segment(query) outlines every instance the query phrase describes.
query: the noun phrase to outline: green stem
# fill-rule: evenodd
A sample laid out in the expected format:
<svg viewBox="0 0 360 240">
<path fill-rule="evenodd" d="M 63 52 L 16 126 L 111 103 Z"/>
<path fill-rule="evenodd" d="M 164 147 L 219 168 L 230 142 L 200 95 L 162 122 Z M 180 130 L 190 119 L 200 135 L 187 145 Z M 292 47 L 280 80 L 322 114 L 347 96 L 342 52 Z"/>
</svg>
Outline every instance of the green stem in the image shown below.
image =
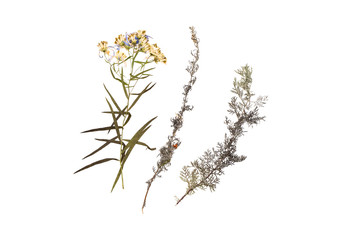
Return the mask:
<svg viewBox="0 0 360 240">
<path fill-rule="evenodd" d="M 130 51 L 128 51 L 131 61 L 131 69 L 130 76 L 137 74 L 136 73 L 139 69 L 139 67 L 141 72 L 144 69 L 146 64 L 150 63 L 153 61 L 148 61 L 149 58 L 147 58 L 145 64 L 141 64 L 134 72 L 134 68 L 135 60 L 138 54 L 138 52 L 135 53 L 133 50 L 131 54 L 130 55 Z M 120 136 L 120 156 L 119 160 L 121 170 L 123 167 L 122 156 L 126 153 L 122 151 L 124 151 L 123 143 L 124 123 L 125 125 L 126 118 L 125 114 L 123 118 L 123 121 L 121 125 Z M 125 113 L 127 113 L 129 109 L 130 101 L 131 94 L 139 79 L 139 78 L 138 78 L 133 86 L 130 86 L 130 82 L 131 76 L 128 84 L 125 88 L 129 97 L 127 98 L 127 102 L 125 110 Z M 121 171 L 122 188 L 124 189 L 123 171 Z M 118 76 L 119 74 L 119 69 L 117 72 L 114 67 L 114 71 Z M 143 75 L 141 73 L 140 77 Z M 124 78 L 125 82 L 127 81 Z M 118 64 L 119 68 L 120 64 Z M 107 63 L 111 64 L 110 62 Z M 129 116 L 128 114 L 127 117 Z"/>
<path fill-rule="evenodd" d="M 124 154 L 123 149 L 123 144 L 122 146 L 123 138 L 123 132 L 124 126 L 126 119 L 126 117 L 124 116 L 121 130 L 120 141 L 120 168 L 121 168 L 123 164 L 122 161 L 122 155 Z M 126 88 L 129 98 L 127 98 L 127 104 L 125 110 L 125 112 L 128 112 L 130 100 L 131 93 L 135 85 L 130 89 L 130 80 L 129 83 Z M 137 54 L 136 53 L 134 57 L 134 51 L 131 56 L 132 61 L 131 62 L 131 70 L 130 77 L 133 73 L 133 64 L 136 58 Z M 124 190 L 123 170 L 121 173 L 122 187 Z"/>
</svg>

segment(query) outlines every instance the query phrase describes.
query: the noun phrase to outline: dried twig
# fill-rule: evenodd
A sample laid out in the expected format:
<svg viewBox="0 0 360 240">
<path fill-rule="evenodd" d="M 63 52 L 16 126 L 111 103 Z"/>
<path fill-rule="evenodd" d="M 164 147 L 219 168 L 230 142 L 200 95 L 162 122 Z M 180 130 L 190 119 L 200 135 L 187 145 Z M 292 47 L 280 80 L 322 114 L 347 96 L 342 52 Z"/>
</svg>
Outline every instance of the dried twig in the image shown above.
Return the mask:
<svg viewBox="0 0 360 240">
<path fill-rule="evenodd" d="M 250 99 L 255 95 L 250 91 L 252 80 L 251 75 L 253 70 L 247 65 L 235 71 L 237 73 L 242 77 L 239 81 L 235 78 L 232 91 L 237 96 L 232 98 L 229 104 L 230 109 L 228 111 L 231 115 L 235 115 L 237 119 L 234 123 L 227 116 L 225 119 L 225 124 L 226 124 L 230 134 L 225 134 L 223 142 L 217 144 L 217 147 L 207 151 L 199 159 L 192 162 L 190 166 L 184 166 L 180 174 L 181 179 L 188 184 L 185 194 L 181 198 L 177 198 L 176 206 L 188 195 L 194 194 L 197 189 L 204 190 L 209 187 L 210 191 L 215 191 L 216 186 L 220 181 L 220 176 L 224 174 L 223 169 L 236 163 L 245 160 L 246 156 L 238 156 L 236 153 L 236 146 L 238 138 L 244 134 L 244 130 L 245 124 L 252 126 L 257 124 L 266 118 L 263 116 L 259 116 L 258 108 L 263 106 L 267 102 L 267 97 L 259 96 L 255 102 Z"/>
<path fill-rule="evenodd" d="M 160 160 L 157 162 L 157 166 L 153 168 L 154 176 L 147 181 L 147 190 L 144 199 L 142 207 L 142 212 L 146 205 L 146 201 L 148 194 L 150 188 L 152 184 L 156 177 L 160 177 L 160 173 L 167 170 L 167 169 L 171 164 L 172 157 L 174 152 L 181 143 L 179 138 L 176 137 L 176 133 L 180 130 L 183 125 L 183 116 L 185 111 L 191 111 L 194 107 L 187 104 L 188 100 L 188 95 L 197 79 L 195 75 L 199 67 L 197 63 L 199 59 L 199 40 L 197 37 L 194 27 L 190 27 L 191 33 L 191 38 L 195 46 L 195 49 L 191 53 L 193 60 L 189 61 L 189 65 L 186 69 L 190 75 L 190 79 L 188 84 L 184 85 L 183 100 L 181 108 L 174 118 L 171 118 L 171 121 L 173 129 L 172 134 L 168 136 L 168 140 L 166 143 L 159 151 Z"/>
</svg>

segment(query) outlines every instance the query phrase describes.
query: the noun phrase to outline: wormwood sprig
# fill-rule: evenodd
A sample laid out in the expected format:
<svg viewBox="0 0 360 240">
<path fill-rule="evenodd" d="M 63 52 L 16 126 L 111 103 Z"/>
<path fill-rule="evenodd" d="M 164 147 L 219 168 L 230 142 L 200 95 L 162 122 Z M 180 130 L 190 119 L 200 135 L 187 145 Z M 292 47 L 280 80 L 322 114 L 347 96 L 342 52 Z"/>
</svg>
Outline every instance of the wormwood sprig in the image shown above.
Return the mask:
<svg viewBox="0 0 360 240">
<path fill-rule="evenodd" d="M 235 72 L 241 76 L 241 80 L 234 79 L 232 93 L 236 94 L 236 97 L 232 97 L 229 103 L 229 113 L 236 116 L 236 121 L 234 122 L 227 117 L 224 119 L 230 134 L 225 134 L 223 142 L 219 142 L 216 147 L 206 151 L 199 159 L 192 162 L 190 166 L 184 166 L 180 174 L 181 180 L 187 183 L 187 188 L 184 195 L 180 198 L 177 198 L 176 206 L 188 195 L 194 194 L 197 189 L 205 190 L 207 187 L 211 191 L 215 191 L 217 185 L 220 181 L 220 176 L 224 174 L 224 168 L 246 159 L 246 156 L 236 154 L 236 145 L 238 138 L 244 134 L 244 130 L 245 124 L 252 127 L 266 118 L 263 116 L 259 116 L 258 111 L 259 107 L 263 107 L 267 100 L 266 96 L 259 96 L 255 102 L 250 99 L 255 95 L 250 91 L 252 82 L 252 69 L 247 65 L 235 71 Z"/>
<path fill-rule="evenodd" d="M 121 83 L 125 98 L 125 106 L 121 107 L 104 84 L 104 87 L 109 97 L 105 99 L 110 110 L 102 112 L 111 116 L 112 121 L 111 126 L 87 130 L 82 133 L 102 131 L 112 132 L 110 130 L 115 130 L 116 135 L 108 139 L 100 139 L 96 138 L 97 141 L 104 142 L 101 146 L 83 158 L 88 158 L 111 144 L 117 144 L 120 149 L 119 158 L 107 158 L 96 161 L 78 170 L 75 173 L 82 171 L 96 165 L 111 161 L 119 161 L 119 169 L 111 190 L 112 192 L 121 176 L 122 182 L 122 188 L 124 188 L 123 171 L 124 165 L 136 144 L 137 145 L 145 146 L 148 150 L 156 150 L 145 143 L 139 140 L 151 126 L 150 124 L 156 117 L 149 120 L 135 133 L 131 139 L 124 139 L 124 129 L 132 117 L 130 111 L 144 94 L 152 89 L 156 85 L 149 82 L 141 92 L 134 93 L 134 89 L 138 82 L 151 76 L 150 72 L 154 67 L 148 68 L 148 65 L 154 62 L 157 63 L 161 62 L 166 63 L 167 59 L 156 44 L 149 44 L 149 37 L 144 30 L 140 30 L 130 34 L 120 34 L 115 40 L 115 46 L 108 46 L 107 41 L 102 41 L 98 44 L 99 50 L 99 56 L 104 59 L 109 66 L 111 75 L 114 79 Z"/>
<path fill-rule="evenodd" d="M 171 161 L 175 150 L 179 147 L 181 143 L 180 139 L 175 134 L 180 130 L 183 125 L 183 116 L 185 111 L 191 111 L 194 107 L 187 104 L 188 100 L 188 95 L 197 79 L 195 75 L 199 67 L 197 63 L 199 59 L 199 40 L 197 37 L 196 32 L 194 27 L 190 27 L 191 33 L 191 38 L 196 48 L 191 52 L 193 59 L 189 61 L 189 65 L 186 69 L 190 75 L 190 79 L 188 84 L 184 85 L 183 90 L 184 90 L 183 95 L 184 95 L 182 105 L 180 110 L 175 117 L 171 119 L 172 134 L 168 136 L 168 139 L 166 143 L 159 151 L 160 160 L 157 163 L 156 167 L 153 167 L 153 176 L 147 182 L 147 188 L 142 207 L 142 211 L 146 205 L 147 197 L 151 186 L 156 177 L 161 177 L 160 175 L 163 171 L 167 171 L 167 168 L 171 165 Z"/>
</svg>

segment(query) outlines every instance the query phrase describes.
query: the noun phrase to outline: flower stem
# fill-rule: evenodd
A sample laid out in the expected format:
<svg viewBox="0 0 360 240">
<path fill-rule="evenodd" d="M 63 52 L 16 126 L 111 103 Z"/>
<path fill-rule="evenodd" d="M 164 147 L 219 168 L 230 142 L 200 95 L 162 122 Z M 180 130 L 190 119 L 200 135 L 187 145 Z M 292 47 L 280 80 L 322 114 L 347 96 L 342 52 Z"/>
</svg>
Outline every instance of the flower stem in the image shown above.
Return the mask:
<svg viewBox="0 0 360 240">
<path fill-rule="evenodd" d="M 136 73 L 138 69 L 137 68 L 133 74 L 133 68 L 136 57 L 139 54 L 134 54 L 134 50 L 131 55 L 131 71 L 128 85 L 125 89 L 127 90 L 127 96 L 128 94 L 127 103 L 125 109 L 125 113 L 127 113 L 129 109 L 130 97 L 133 90 L 136 85 L 138 78 L 136 81 L 133 87 L 130 86 L 130 82 L 131 76 L 135 74 Z M 124 116 L 122 124 L 120 139 L 120 168 L 123 168 L 124 163 L 122 161 L 122 157 L 125 152 L 123 152 L 123 143 L 122 145 L 123 140 L 123 136 L 124 126 L 126 119 L 126 117 Z M 123 171 L 121 171 L 122 188 L 124 189 Z M 141 71 L 145 65 L 139 70 Z"/>
</svg>

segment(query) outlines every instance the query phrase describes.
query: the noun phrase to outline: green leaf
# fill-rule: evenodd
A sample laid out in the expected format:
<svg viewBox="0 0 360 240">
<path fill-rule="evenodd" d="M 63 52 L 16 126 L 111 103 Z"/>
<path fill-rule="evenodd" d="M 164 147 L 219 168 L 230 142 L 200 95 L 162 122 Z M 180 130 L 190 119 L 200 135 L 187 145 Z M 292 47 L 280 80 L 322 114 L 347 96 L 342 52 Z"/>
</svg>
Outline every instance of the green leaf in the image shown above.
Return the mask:
<svg viewBox="0 0 360 240">
<path fill-rule="evenodd" d="M 115 76 L 112 69 L 112 65 L 110 65 L 110 70 L 113 77 L 115 79 L 119 81 L 123 84 L 128 85 L 126 82 L 121 79 L 115 77 Z"/>
<path fill-rule="evenodd" d="M 126 88 L 124 84 L 122 84 L 123 90 L 127 99 L 129 99 L 129 94 L 127 92 Z"/>
<path fill-rule="evenodd" d="M 152 148 L 150 147 L 145 143 L 138 141 L 137 140 L 136 144 L 141 145 L 147 147 L 147 149 L 151 150 L 152 151 L 156 150 L 156 148 Z M 123 139 L 123 141 L 125 141 L 129 142 L 131 140 L 127 139 Z"/>
<path fill-rule="evenodd" d="M 86 158 L 91 156 L 104 148 L 112 142 L 107 142 L 101 146 L 97 149 L 88 155 L 83 158 L 83 159 L 87 159 Z M 116 135 L 115 137 L 110 140 L 114 140 L 118 137 Z"/>
<path fill-rule="evenodd" d="M 153 68 L 151 68 L 143 71 L 135 75 L 131 74 L 130 75 L 130 81 L 132 81 L 145 78 L 147 77 L 138 77 L 144 75 L 144 73 L 145 73 L 151 70 L 155 69 L 155 67 Z"/>
<path fill-rule="evenodd" d="M 143 74 L 142 77 L 137 77 L 137 79 L 145 79 L 149 77 L 150 76 L 154 76 L 150 74 Z"/>
<path fill-rule="evenodd" d="M 104 86 L 112 101 L 118 110 L 118 111 L 122 111 L 121 110 L 119 106 L 116 102 L 114 98 L 113 98 L 111 94 L 106 87 L 104 83 Z"/>
<path fill-rule="evenodd" d="M 113 121 L 116 131 L 118 139 L 121 141 L 121 137 L 118 124 L 117 125 L 117 120 L 113 111 L 113 109 L 110 103 L 107 99 L 106 97 L 106 100 L 112 113 Z"/>
<path fill-rule="evenodd" d="M 122 173 L 122 168 L 123 170 L 122 166 L 121 166 L 118 172 L 112 187 L 111 192 L 112 192 L 116 185 Z"/>
<path fill-rule="evenodd" d="M 125 106 L 124 109 L 122 111 L 118 112 L 119 111 L 114 111 L 115 114 L 119 114 L 116 118 L 117 122 L 121 116 L 121 115 L 130 114 L 127 112 L 125 112 L 125 108 L 126 108 Z M 101 113 L 108 113 L 112 114 L 112 112 L 110 111 L 105 111 Z M 114 122 L 113 122 L 110 127 L 114 127 Z M 111 129 L 109 129 L 108 133 L 109 133 Z"/>
<path fill-rule="evenodd" d="M 113 185 L 111 192 L 112 192 L 118 181 L 122 173 L 124 165 L 131 152 L 134 147 L 136 143 L 135 143 L 134 136 L 126 146 L 127 148 L 130 145 L 127 152 L 126 152 L 124 157 L 121 161 L 120 163 L 121 165 L 118 173 Z M 141 136 L 139 138 L 148 130 L 151 126 L 146 127 L 148 128 L 143 129 Z"/>
<path fill-rule="evenodd" d="M 127 112 L 127 116 L 128 114 L 126 121 L 125 121 L 123 126 L 125 126 L 129 121 L 131 117 L 131 116 L 130 112 Z"/>
<path fill-rule="evenodd" d="M 135 61 L 135 63 L 141 64 L 142 67 L 146 66 L 144 65 L 147 64 L 147 62 L 139 61 Z"/>
<path fill-rule="evenodd" d="M 114 158 L 104 158 L 106 159 L 99 160 L 88 165 L 80 169 L 73 173 L 75 174 L 86 169 L 99 164 L 113 160 L 119 161 L 118 159 Z"/>
<path fill-rule="evenodd" d="M 96 138 L 95 140 L 108 142 L 118 144 L 120 144 L 120 141 L 108 139 L 98 139 Z M 146 143 L 140 141 L 139 140 L 136 144 L 144 146 L 148 149 L 152 151 L 156 150 L 156 148 L 152 148 L 147 145 Z M 126 144 L 125 146 L 124 141 L 128 142 L 131 140 L 127 139 L 121 139 L 123 140 L 122 144 L 124 147 L 125 150 L 126 146 Z"/>
<path fill-rule="evenodd" d="M 117 135 L 118 138 L 121 143 L 121 137 L 119 129 L 115 115 L 111 105 L 107 99 L 106 100 L 112 113 L 113 121 L 114 124 L 116 129 Z M 122 170 L 122 169 L 121 167 L 117 176 L 111 191 L 112 192 L 121 174 Z M 119 153 L 122 155 L 123 153 L 124 152 Z M 108 144 L 109 144 L 109 142 L 105 143 Z M 120 109 L 119 110 L 120 112 Z M 120 158 L 121 160 L 121 157 Z"/>
<path fill-rule="evenodd" d="M 129 112 L 130 110 L 137 102 L 141 96 L 143 94 L 150 90 L 154 87 L 156 83 L 155 83 L 151 86 L 150 87 L 148 86 L 152 83 L 149 83 L 144 89 L 142 92 L 138 93 L 132 93 L 132 95 L 137 95 L 137 98 L 136 98 L 128 109 Z"/>
<path fill-rule="evenodd" d="M 119 114 L 116 118 L 116 123 L 118 121 L 122 114 Z M 110 127 L 114 127 L 115 130 L 115 126 L 113 121 Z M 109 129 L 108 133 L 110 133 L 111 129 Z M 110 113 L 111 113 L 111 112 L 110 111 Z M 121 127 L 120 126 L 120 128 L 121 128 Z"/>
<path fill-rule="evenodd" d="M 114 129 L 116 128 L 112 126 L 110 127 L 106 127 L 93 129 L 87 130 L 80 133 L 85 133 L 98 131 L 102 131 Z M 118 128 L 123 128 L 121 127 L 120 127 Z"/>
<path fill-rule="evenodd" d="M 131 93 L 131 95 L 141 95 L 146 92 L 150 90 L 151 90 L 152 87 L 156 85 L 156 83 L 154 83 L 150 88 L 146 88 L 152 83 L 149 83 L 144 89 L 142 92 L 138 93 Z"/>
<path fill-rule="evenodd" d="M 113 111 L 115 115 L 116 114 L 121 114 L 119 115 L 127 114 L 123 111 L 119 112 L 120 111 Z M 112 114 L 112 112 L 110 111 L 104 111 L 101 113 Z"/>
<path fill-rule="evenodd" d="M 150 68 L 139 73 L 134 76 L 135 78 L 139 76 L 140 75 L 144 74 L 144 73 L 152 70 L 156 68 L 154 67 L 152 68 Z"/>
<path fill-rule="evenodd" d="M 144 126 L 139 129 L 128 143 L 126 146 L 127 151 L 126 152 L 124 156 L 121 160 L 121 166 L 118 173 L 113 185 L 111 192 L 112 192 L 118 181 L 122 173 L 123 167 L 126 161 L 135 145 L 145 132 L 150 128 L 149 124 L 157 117 L 154 117 L 146 123 L 145 124 Z M 124 150 L 125 152 L 125 149 Z"/>
<path fill-rule="evenodd" d="M 124 158 L 121 159 L 121 163 L 124 164 L 126 161 L 131 152 L 135 145 L 143 135 L 150 127 L 151 126 L 149 126 L 152 121 L 158 117 L 154 117 L 146 123 L 145 122 L 144 126 L 139 129 L 134 135 L 130 141 L 129 141 L 124 150 L 126 149 L 127 150 L 125 155 Z"/>
<path fill-rule="evenodd" d="M 95 140 L 99 141 L 103 141 L 111 143 L 120 144 L 120 141 L 119 141 L 112 139 L 101 139 L 95 138 Z M 122 146 L 125 148 L 126 146 L 123 141 L 122 143 L 121 141 Z M 124 141 L 124 139 L 122 140 Z"/>
</svg>

